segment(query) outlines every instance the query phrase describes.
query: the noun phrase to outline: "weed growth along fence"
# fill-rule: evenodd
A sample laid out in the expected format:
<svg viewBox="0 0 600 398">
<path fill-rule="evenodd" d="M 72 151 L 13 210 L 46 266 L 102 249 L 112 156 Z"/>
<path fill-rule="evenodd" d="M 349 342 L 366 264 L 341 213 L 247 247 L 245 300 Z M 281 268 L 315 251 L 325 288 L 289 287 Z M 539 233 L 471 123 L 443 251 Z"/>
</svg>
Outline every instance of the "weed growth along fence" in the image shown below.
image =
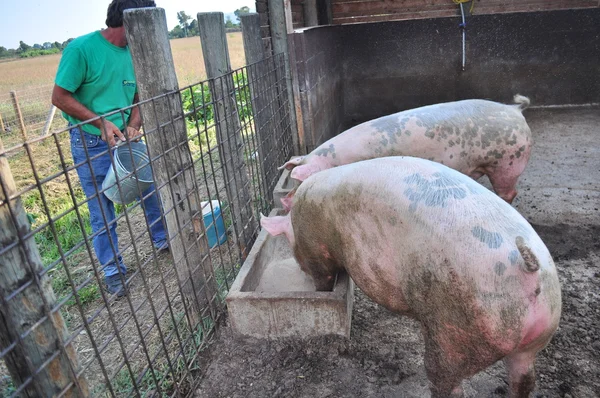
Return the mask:
<svg viewBox="0 0 600 398">
<path fill-rule="evenodd" d="M 219 77 L 178 89 L 168 43 L 163 9 L 143 9 L 125 16 L 142 102 L 133 106 L 140 110 L 143 121 L 141 142 L 147 144 L 147 160 L 136 165 L 129 151 L 136 143 L 127 142 L 119 149 L 130 155 L 120 158 L 101 141 L 67 128 L 6 148 L 0 144 L 0 396 L 27 397 L 65 396 L 191 396 L 203 366 L 203 351 L 224 313 L 224 298 L 258 233 L 258 215 L 272 208 L 271 194 L 278 177 L 277 167 L 292 155 L 293 139 L 283 54 L 270 57 Z M 101 228 L 91 229 L 88 205 L 97 205 L 112 188 L 118 197 L 126 192 L 126 177 L 139 177 L 150 169 L 155 186 L 145 192 L 137 185 L 135 194 L 141 199 L 127 205 L 115 205 L 115 219 L 111 221 L 111 205 L 102 207 Z M 95 183 L 85 195 L 77 174 L 107 154 L 112 168 L 129 160 L 134 164 L 115 185 L 105 186 Z M 126 264 L 127 272 L 117 272 L 120 282 L 127 285 L 126 295 L 111 294 L 103 287 L 106 264 Z M 156 246 L 151 237 L 161 223 L 167 229 L 167 245 Z M 162 210 L 154 220 L 147 210 L 158 192 Z M 99 249 L 109 250 L 109 259 L 103 263 L 95 256 Z M 142 45 L 154 49 L 136 58 Z M 102 235 L 107 247 L 93 247 Z M 74 160 L 69 147 L 84 155 Z M 153 26 L 155 33 L 142 32 L 143 26 Z M 127 108 L 116 112 L 125 119 Z M 162 18 L 151 25 L 146 18 Z"/>
</svg>

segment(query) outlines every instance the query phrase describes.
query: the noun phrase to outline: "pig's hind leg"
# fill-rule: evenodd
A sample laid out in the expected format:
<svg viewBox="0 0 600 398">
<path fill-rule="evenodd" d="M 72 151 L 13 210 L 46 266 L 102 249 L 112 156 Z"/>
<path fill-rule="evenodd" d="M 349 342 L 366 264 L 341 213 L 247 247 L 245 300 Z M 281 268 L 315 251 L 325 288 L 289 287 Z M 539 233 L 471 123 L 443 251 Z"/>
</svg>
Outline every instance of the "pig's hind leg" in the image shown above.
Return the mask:
<svg viewBox="0 0 600 398">
<path fill-rule="evenodd" d="M 497 195 L 499 196 L 507 202 L 511 204 L 517 194 L 516 187 L 519 175 L 513 175 L 512 173 L 500 170 L 497 169 L 495 172 L 488 175 L 493 188 Z"/>
<path fill-rule="evenodd" d="M 499 165 L 495 166 L 494 169 L 487 173 L 494 190 L 496 194 L 509 203 L 512 203 L 517 194 L 516 187 L 519 178 L 526 167 L 530 154 L 530 149 L 525 149 L 519 157 L 520 158 L 506 159 L 502 159 Z"/>
<path fill-rule="evenodd" d="M 480 336 L 450 325 L 443 327 L 436 325 L 435 332 L 428 333 L 427 328 L 423 326 L 425 345 L 425 365 L 428 378 L 432 385 L 432 398 L 438 398 L 447 397 L 456 398 L 464 396 L 461 384 L 463 380 L 490 366 L 505 355 L 493 345 L 480 345 L 484 339 Z"/>
<path fill-rule="evenodd" d="M 535 353 L 526 352 L 524 353 L 514 353 L 504 359 L 505 364 L 508 370 L 510 391 L 510 398 L 529 398 L 535 387 L 535 372 L 534 367 L 535 357 Z"/>
<path fill-rule="evenodd" d="M 444 398 L 448 397 L 455 398 L 460 398 L 464 396 L 461 384 L 463 379 L 467 376 L 462 365 L 462 355 L 447 347 L 443 347 L 435 341 L 436 339 L 430 336 L 425 333 L 425 366 L 428 378 L 431 383 L 431 398 Z"/>
</svg>

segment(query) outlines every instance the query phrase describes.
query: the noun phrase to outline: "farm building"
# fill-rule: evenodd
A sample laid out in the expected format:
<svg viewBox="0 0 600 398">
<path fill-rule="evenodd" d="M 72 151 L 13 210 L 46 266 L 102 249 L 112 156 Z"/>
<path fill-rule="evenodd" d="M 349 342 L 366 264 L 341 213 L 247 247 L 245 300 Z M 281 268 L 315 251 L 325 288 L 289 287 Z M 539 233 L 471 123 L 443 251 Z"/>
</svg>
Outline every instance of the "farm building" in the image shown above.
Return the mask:
<svg viewBox="0 0 600 398">
<path fill-rule="evenodd" d="M 345 235 L 320 211 L 329 205 L 304 206 L 306 230 L 333 238 L 336 251 L 314 238 L 325 261 L 306 261 L 305 267 L 329 262 L 333 254 L 346 253 L 347 236 L 368 242 L 360 251 L 375 253 L 369 267 L 398 259 L 385 248 L 407 248 L 453 266 L 470 257 L 476 274 L 493 281 L 497 291 L 470 289 L 493 306 L 510 295 L 532 304 L 550 305 L 554 321 L 534 323 L 529 330 L 550 329 L 536 357 L 534 397 L 600 397 L 600 95 L 600 1 L 592 0 L 256 0 L 257 13 L 241 17 L 245 66 L 232 71 L 223 13 L 199 13 L 197 19 L 206 80 L 185 85 L 178 79 L 164 10 L 156 7 L 124 12 L 125 31 L 133 58 L 140 102 L 115 111 L 124 121 L 136 106 L 141 114 L 143 141 L 100 150 L 101 137 L 80 138 L 71 126 L 28 136 L 16 92 L 11 97 L 16 116 L 13 134 L 0 136 L 0 300 L 0 396 L 223 397 L 430 397 L 432 368 L 424 322 L 396 314 L 375 303 L 402 302 L 400 280 L 404 264 L 435 268 L 423 261 L 407 261 L 394 267 L 379 298 L 365 293 L 349 269 L 327 277 L 327 289 L 317 289 L 316 277 L 300 270 L 290 234 L 293 190 L 303 187 L 283 165 L 311 152 L 326 158 L 329 151 L 318 146 L 372 119 L 420 107 L 467 99 L 489 99 L 517 114 L 528 145 L 524 171 L 519 170 L 516 198 L 504 201 L 487 176 L 476 181 L 431 161 L 411 159 L 463 179 L 460 186 L 414 174 L 391 183 L 397 168 L 361 207 L 356 192 L 330 207 Z M 471 324 L 473 311 L 486 314 L 487 307 L 442 296 L 469 285 L 451 275 L 410 290 L 427 305 L 434 299 L 440 307 L 422 306 L 433 319 L 445 308 L 442 326 L 452 333 L 439 353 L 458 347 L 454 363 L 480 355 L 478 341 L 460 323 Z M 467 368 L 462 386 L 465 397 L 505 397 L 511 395 L 510 375 L 497 354 L 492 365 L 476 373 Z M 112 261 L 127 263 L 128 271 L 118 273 L 124 290 L 114 293 L 102 288 L 104 267 L 96 256 L 94 239 L 111 227 L 119 233 L 119 242 L 111 241 Z M 112 176 L 95 185 L 92 196 L 83 192 L 77 175 L 94 158 L 110 154 Z M 103 210 L 104 230 L 92 232 L 88 201 L 109 197 L 115 220 L 109 222 Z M 507 218 L 511 228 L 537 242 L 544 264 L 523 241 L 481 227 Z M 500 313 L 509 326 L 501 331 L 525 341 L 523 307 Z M 160 220 L 148 221 L 143 198 L 158 192 L 161 202 Z M 162 222 L 168 233 L 168 247 L 152 244 L 152 228 Z M 406 229 L 388 234 L 362 226 L 370 218 L 389 228 L 404 224 Z M 426 181 L 430 189 L 389 191 L 408 181 Z M 489 262 L 490 249 L 504 250 L 514 243 L 518 250 L 504 252 L 506 260 Z M 405 212 L 384 213 L 398 197 L 405 198 Z M 278 215 L 290 222 L 278 232 L 268 222 Z M 474 335 L 485 343 L 505 342 L 503 335 Z M 68 148 L 87 150 L 85 160 L 74 162 Z M 472 219 L 481 223 L 457 233 L 456 223 Z M 346 192 L 349 177 L 336 192 L 328 184 L 316 193 Z M 403 246 L 407 231 L 420 230 L 420 237 Z M 294 236 L 311 244 L 312 235 L 301 230 Z M 360 183 L 367 186 L 379 170 L 372 169 Z M 467 195 L 485 197 L 481 202 L 460 202 Z M 437 214 L 416 209 L 428 201 Z M 444 218 L 460 207 L 465 217 Z M 502 290 L 505 282 L 524 289 Z M 320 175 L 342 171 L 334 165 Z M 461 134 L 471 134 L 470 118 Z"/>
<path fill-rule="evenodd" d="M 261 16 L 262 34 L 267 49 L 280 48 L 279 39 L 287 41 L 298 114 L 301 150 L 309 152 L 321 142 L 354 125 L 387 114 L 428 104 L 468 98 L 484 98 L 509 102 L 517 89 L 530 97 L 534 106 L 596 103 L 600 101 L 600 88 L 598 80 L 598 24 L 600 13 L 598 2 L 591 0 L 553 1 L 536 1 L 479 0 L 464 3 L 466 44 L 464 49 L 465 65 L 462 69 L 463 46 L 461 10 L 458 3 L 450 0 L 411 1 L 407 0 L 374 1 L 318 0 L 309 1 L 293 0 L 285 2 L 287 38 L 280 35 L 282 16 L 272 17 L 269 2 L 258 0 L 255 7 Z"/>
</svg>

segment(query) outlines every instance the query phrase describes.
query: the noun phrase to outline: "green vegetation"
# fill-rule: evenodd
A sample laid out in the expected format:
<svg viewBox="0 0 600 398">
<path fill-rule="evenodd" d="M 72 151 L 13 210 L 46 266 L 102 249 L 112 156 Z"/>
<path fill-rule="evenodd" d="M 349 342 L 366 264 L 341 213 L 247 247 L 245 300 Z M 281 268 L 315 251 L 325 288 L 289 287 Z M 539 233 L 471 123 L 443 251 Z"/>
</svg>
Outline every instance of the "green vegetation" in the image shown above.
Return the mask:
<svg viewBox="0 0 600 398">
<path fill-rule="evenodd" d="M 42 45 L 38 44 L 31 46 L 21 41 L 19 47 L 15 49 L 10 49 L 0 46 L 0 59 L 5 58 L 28 58 L 59 53 L 74 39 L 71 38 L 64 42 L 60 43 L 55 41 L 54 43 L 46 42 Z"/>
<path fill-rule="evenodd" d="M 178 38 L 182 38 L 194 36 L 198 36 L 199 34 L 198 24 L 197 20 L 186 14 L 184 10 L 177 13 L 179 24 L 172 29 L 169 33 L 169 38 L 173 39 Z M 250 13 L 250 7 L 244 6 L 235 10 L 233 13 L 237 21 L 233 21 L 230 15 L 225 15 L 225 27 L 229 33 L 229 31 L 237 31 L 241 28 L 239 16 Z M 191 20 L 191 22 L 187 22 Z"/>
</svg>

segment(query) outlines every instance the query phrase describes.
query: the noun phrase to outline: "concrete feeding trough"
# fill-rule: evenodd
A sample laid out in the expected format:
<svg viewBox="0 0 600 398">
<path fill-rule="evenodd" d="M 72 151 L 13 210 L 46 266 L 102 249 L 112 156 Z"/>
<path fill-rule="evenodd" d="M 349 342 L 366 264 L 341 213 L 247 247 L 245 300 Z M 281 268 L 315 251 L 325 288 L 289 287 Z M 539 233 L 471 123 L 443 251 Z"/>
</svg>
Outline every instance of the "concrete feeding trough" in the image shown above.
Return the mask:
<svg viewBox="0 0 600 398">
<path fill-rule="evenodd" d="M 307 337 L 333 334 L 350 337 L 351 318 L 353 302 L 353 282 L 345 272 L 338 274 L 333 290 L 329 292 L 316 292 L 311 278 L 302 272 L 293 256 L 292 251 L 284 235 L 273 237 L 264 228 L 260 233 L 251 251 L 232 286 L 226 299 L 231 327 L 237 334 L 258 338 Z M 274 209 L 269 216 L 275 216 L 284 212 L 280 209 Z"/>
<path fill-rule="evenodd" d="M 291 191 L 299 186 L 300 182 L 291 178 L 291 170 L 284 169 L 281 176 L 278 181 L 273 191 L 273 196 L 274 204 L 275 208 L 282 208 L 281 199 L 287 195 Z M 296 158 L 295 156 L 289 160 Z"/>
</svg>

